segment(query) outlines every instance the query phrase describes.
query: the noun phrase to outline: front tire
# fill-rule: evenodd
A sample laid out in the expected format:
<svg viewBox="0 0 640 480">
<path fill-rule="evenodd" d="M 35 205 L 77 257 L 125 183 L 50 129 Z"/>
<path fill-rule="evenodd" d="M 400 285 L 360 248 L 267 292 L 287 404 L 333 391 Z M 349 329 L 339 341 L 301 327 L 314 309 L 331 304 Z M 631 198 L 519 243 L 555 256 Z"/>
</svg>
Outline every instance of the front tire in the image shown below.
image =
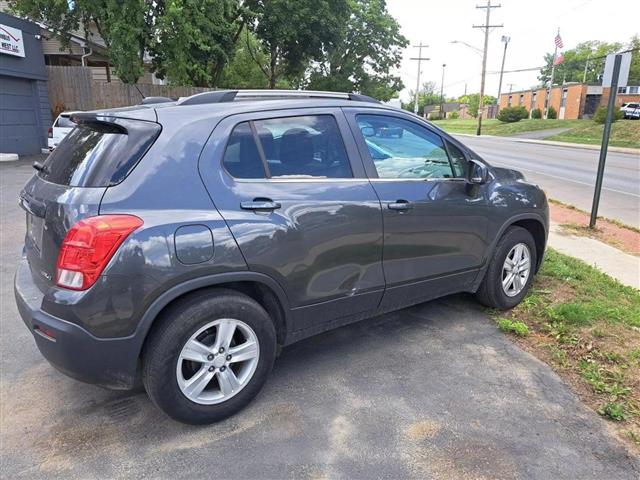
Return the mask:
<svg viewBox="0 0 640 480">
<path fill-rule="evenodd" d="M 273 366 L 276 350 L 276 335 L 273 322 L 262 306 L 248 296 L 227 289 L 210 289 L 191 295 L 171 306 L 165 311 L 149 337 L 143 353 L 143 382 L 146 390 L 153 403 L 172 418 L 188 424 L 209 424 L 231 416 L 243 408 L 259 393 Z"/>
<path fill-rule="evenodd" d="M 535 242 L 530 232 L 522 227 L 513 226 L 508 228 L 496 245 L 493 257 L 490 262 L 484 278 L 476 294 L 477 299 L 486 306 L 503 310 L 508 310 L 518 305 L 527 294 L 532 282 L 537 262 L 537 255 Z"/>
</svg>

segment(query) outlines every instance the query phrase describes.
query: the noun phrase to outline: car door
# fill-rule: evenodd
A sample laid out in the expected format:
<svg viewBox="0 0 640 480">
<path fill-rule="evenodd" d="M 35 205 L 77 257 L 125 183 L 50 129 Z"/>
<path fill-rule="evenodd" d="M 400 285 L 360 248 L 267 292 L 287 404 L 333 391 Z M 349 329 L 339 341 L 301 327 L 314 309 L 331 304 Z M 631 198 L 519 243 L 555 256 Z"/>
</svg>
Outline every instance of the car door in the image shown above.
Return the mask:
<svg viewBox="0 0 640 480">
<path fill-rule="evenodd" d="M 365 167 L 381 203 L 384 228 L 383 266 L 387 287 L 382 304 L 382 309 L 392 309 L 469 288 L 482 264 L 488 246 L 487 235 L 487 205 L 483 186 L 466 184 L 465 177 L 468 160 L 462 147 L 453 140 L 444 138 L 435 130 L 400 112 L 351 108 L 344 109 L 364 160 Z"/>
<path fill-rule="evenodd" d="M 336 107 L 263 112 L 229 116 L 218 125 L 201 157 L 199 168 L 216 207 L 225 219 L 247 262 L 249 269 L 270 276 L 284 288 L 293 311 L 294 329 L 305 330 L 329 322 L 375 311 L 381 299 L 384 288 L 382 268 L 382 223 L 379 200 L 367 177 L 352 135 L 341 110 Z"/>
</svg>

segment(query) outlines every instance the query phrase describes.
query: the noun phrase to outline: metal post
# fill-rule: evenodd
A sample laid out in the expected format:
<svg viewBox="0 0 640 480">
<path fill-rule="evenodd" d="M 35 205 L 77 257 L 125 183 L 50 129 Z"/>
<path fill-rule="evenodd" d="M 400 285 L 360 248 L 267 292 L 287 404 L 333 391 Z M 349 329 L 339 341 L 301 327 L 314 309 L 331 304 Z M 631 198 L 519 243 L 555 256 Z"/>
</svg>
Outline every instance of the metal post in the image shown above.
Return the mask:
<svg viewBox="0 0 640 480">
<path fill-rule="evenodd" d="M 581 83 L 586 83 L 588 68 L 589 62 L 590 60 L 590 56 L 589 56 L 586 61 L 583 76 L 583 82 Z"/>
<path fill-rule="evenodd" d="M 589 227 L 595 229 L 600 198 L 608 146 L 615 104 L 615 100 L 618 87 L 618 77 L 619 77 L 622 55 L 618 54 L 615 57 L 611 83 L 609 95 L 607 113 L 605 121 L 596 180 Z"/>
<path fill-rule="evenodd" d="M 558 48 L 556 44 L 554 51 L 554 55 L 553 55 L 551 75 L 549 86 L 547 93 L 545 107 L 544 115 L 544 119 L 548 119 L 548 113 L 550 105 L 554 78 L 555 72 L 555 64 L 557 55 Z M 558 36 L 559 34 L 559 28 L 558 30 Z"/>
<path fill-rule="evenodd" d="M 507 50 L 508 44 L 510 40 L 510 36 L 502 36 L 502 41 L 505 43 L 504 48 L 500 74 L 499 80 L 499 84 L 497 100 L 498 103 L 497 108 L 498 113 L 500 109 L 500 103 L 501 99 L 500 99 L 502 91 L 501 88 L 502 86 L 504 69 Z"/>
<path fill-rule="evenodd" d="M 444 104 L 443 90 L 444 82 L 444 77 L 446 64 L 442 63 L 442 69 L 441 90 L 441 94 L 440 115 L 440 119 L 444 118 L 444 110 L 443 112 Z"/>
</svg>

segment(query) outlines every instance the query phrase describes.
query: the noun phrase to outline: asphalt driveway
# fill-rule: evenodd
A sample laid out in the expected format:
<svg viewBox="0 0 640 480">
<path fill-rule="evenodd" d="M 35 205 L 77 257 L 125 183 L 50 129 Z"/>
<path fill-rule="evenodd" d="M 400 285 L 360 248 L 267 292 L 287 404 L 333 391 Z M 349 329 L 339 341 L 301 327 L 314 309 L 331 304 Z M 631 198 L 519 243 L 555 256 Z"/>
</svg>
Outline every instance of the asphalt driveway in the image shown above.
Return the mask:
<svg viewBox="0 0 640 480">
<path fill-rule="evenodd" d="M 128 478 L 152 477 L 171 478 L 442 478 L 639 479 L 640 465 L 607 431 L 606 422 L 584 407 L 551 369 L 520 349 L 496 329 L 470 296 L 455 296 L 363 322 L 315 337 L 285 349 L 261 395 L 245 410 L 227 421 L 208 427 L 190 427 L 173 422 L 155 409 L 143 393 L 111 392 L 66 378 L 43 361 L 31 336 L 18 317 L 12 293 L 12 279 L 24 233 L 24 217 L 16 204 L 17 193 L 32 172 L 28 164 L 0 164 L 1 235 L 0 336 L 1 360 L 1 477 Z"/>
</svg>

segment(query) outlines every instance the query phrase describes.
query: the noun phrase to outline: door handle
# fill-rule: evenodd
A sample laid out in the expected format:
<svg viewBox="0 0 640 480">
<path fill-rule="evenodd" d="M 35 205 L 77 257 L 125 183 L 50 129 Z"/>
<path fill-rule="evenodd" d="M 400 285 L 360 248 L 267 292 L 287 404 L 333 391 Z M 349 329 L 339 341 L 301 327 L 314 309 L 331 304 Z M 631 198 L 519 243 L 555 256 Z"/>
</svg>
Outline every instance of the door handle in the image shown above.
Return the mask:
<svg viewBox="0 0 640 480">
<path fill-rule="evenodd" d="M 400 199 L 395 202 L 388 203 L 388 208 L 392 210 L 401 211 L 405 211 L 409 210 L 413 208 L 412 204 L 406 200 L 404 200 Z"/>
<path fill-rule="evenodd" d="M 250 201 L 244 201 L 240 203 L 241 208 L 245 210 L 264 211 L 270 211 L 275 210 L 281 208 L 281 204 L 279 202 L 275 202 L 270 199 L 261 198 L 257 198 Z"/>
</svg>

